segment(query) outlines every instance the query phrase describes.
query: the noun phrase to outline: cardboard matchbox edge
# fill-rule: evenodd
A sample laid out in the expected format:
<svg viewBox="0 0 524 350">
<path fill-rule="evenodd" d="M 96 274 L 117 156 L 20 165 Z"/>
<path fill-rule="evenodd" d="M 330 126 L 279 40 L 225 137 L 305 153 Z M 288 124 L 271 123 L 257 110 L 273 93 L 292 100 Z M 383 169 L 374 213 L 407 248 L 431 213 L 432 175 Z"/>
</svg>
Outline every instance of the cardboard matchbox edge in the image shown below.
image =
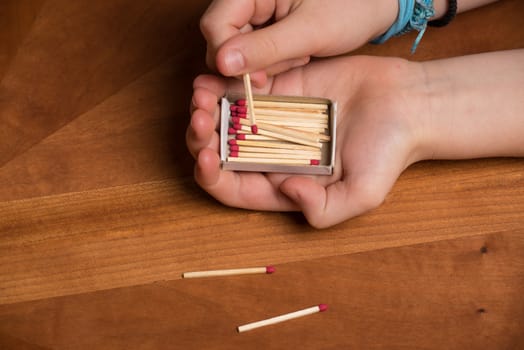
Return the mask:
<svg viewBox="0 0 524 350">
<path fill-rule="evenodd" d="M 232 94 L 221 98 L 220 127 L 220 150 L 221 166 L 223 170 L 258 172 L 271 172 L 301 174 L 316 175 L 331 175 L 335 164 L 336 129 L 337 109 L 337 103 L 326 98 L 291 96 L 263 95 L 255 95 L 254 97 L 258 100 L 283 102 L 314 103 L 323 103 L 328 105 L 329 133 L 331 140 L 322 144 L 320 165 L 297 165 L 275 164 L 228 162 L 227 157 L 229 152 L 228 135 L 230 108 L 231 104 L 240 98 L 245 96 Z"/>
</svg>

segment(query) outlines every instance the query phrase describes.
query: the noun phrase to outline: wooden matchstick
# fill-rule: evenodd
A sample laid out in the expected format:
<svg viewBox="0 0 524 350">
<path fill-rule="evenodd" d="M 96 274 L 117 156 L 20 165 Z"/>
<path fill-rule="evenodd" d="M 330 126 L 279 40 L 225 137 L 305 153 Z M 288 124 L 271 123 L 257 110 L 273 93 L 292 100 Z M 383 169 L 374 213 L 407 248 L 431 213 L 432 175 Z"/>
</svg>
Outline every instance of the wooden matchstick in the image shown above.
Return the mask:
<svg viewBox="0 0 524 350">
<path fill-rule="evenodd" d="M 282 315 L 259 321 L 240 326 L 237 327 L 237 331 L 240 333 L 252 330 L 258 328 L 282 322 L 301 317 L 309 315 L 320 312 L 326 311 L 328 307 L 326 304 L 319 304 L 319 305 L 301 310 L 289 313 Z"/>
<path fill-rule="evenodd" d="M 229 145 L 235 145 L 253 147 L 275 148 L 277 149 L 281 148 L 285 149 L 298 150 L 305 150 L 314 151 L 318 149 L 317 147 L 314 147 L 296 144 L 278 140 L 270 141 L 241 140 L 237 139 L 228 140 Z"/>
<path fill-rule="evenodd" d="M 258 128 L 261 129 L 279 134 L 310 141 L 317 142 L 321 140 L 324 141 L 329 141 L 331 136 L 323 134 L 314 132 L 303 131 L 283 126 L 277 126 L 265 123 L 259 123 Z"/>
<path fill-rule="evenodd" d="M 252 130 L 255 135 L 256 133 L 256 124 L 254 107 L 250 76 L 249 73 L 245 73 L 243 77 L 244 83 L 245 93 L 247 101 L 248 112 L 250 119 Z"/>
<path fill-rule="evenodd" d="M 304 145 L 309 146 L 320 148 L 322 147 L 322 144 L 321 144 L 319 139 L 313 140 L 308 140 L 298 137 L 277 132 L 270 131 L 265 129 L 259 129 L 258 132 L 262 135 L 273 137 L 279 139 Z"/>
<path fill-rule="evenodd" d="M 237 132 L 236 135 L 235 139 L 238 140 L 242 140 L 240 141 L 246 140 L 263 141 L 282 142 L 279 138 L 271 137 L 270 136 L 256 135 L 241 132 Z"/>
<path fill-rule="evenodd" d="M 230 115 L 228 133 L 233 136 L 228 138 L 227 143 L 228 152 L 226 158 L 226 162 L 285 165 L 301 165 L 320 166 L 323 155 L 324 142 L 331 142 L 329 119 L 329 105 L 320 99 L 314 100 L 310 103 L 274 100 L 257 100 L 251 95 L 249 75 L 244 75 L 244 82 L 246 99 L 241 99 L 229 106 Z M 256 126 L 253 117 L 256 113 Z"/>
<path fill-rule="evenodd" d="M 281 119 L 283 118 L 291 120 L 296 120 L 322 122 L 328 122 L 328 115 L 324 114 L 309 114 L 297 113 L 302 111 L 292 111 L 296 113 L 290 114 L 288 113 L 273 113 L 277 110 L 261 110 L 256 112 L 257 121 L 262 117 L 265 119 Z M 231 112 L 232 117 L 248 118 L 248 112 L 236 112 Z"/>
<path fill-rule="evenodd" d="M 299 128 L 290 127 L 282 125 L 277 125 L 269 123 L 263 122 L 265 123 L 259 123 L 258 127 L 265 130 L 275 132 L 283 135 L 287 135 L 311 141 L 317 141 L 327 135 L 318 132 L 314 132 L 302 130 L 297 129 Z M 233 124 L 233 128 L 246 131 L 251 129 L 240 128 L 242 125 L 247 126 L 251 125 L 248 120 L 240 118 L 235 118 Z"/>
<path fill-rule="evenodd" d="M 325 103 L 320 102 L 318 103 L 313 103 L 293 102 L 279 101 L 261 100 L 254 97 L 253 102 L 255 107 L 274 108 L 298 109 L 303 110 L 311 109 L 314 110 L 327 110 L 329 106 Z M 245 105 L 247 101 L 243 100 L 238 100 L 237 103 L 239 105 Z"/>
<path fill-rule="evenodd" d="M 234 269 L 212 270 L 204 271 L 186 272 L 182 274 L 182 278 L 200 278 L 205 277 L 228 276 L 234 275 L 255 274 L 270 274 L 276 271 L 273 266 L 267 266 L 265 267 L 260 267 L 246 268 Z"/>
<path fill-rule="evenodd" d="M 260 109 L 254 108 L 254 112 L 258 114 L 258 113 L 269 116 L 278 116 L 289 117 L 312 118 L 327 118 L 327 114 L 321 113 L 307 113 L 303 111 L 297 111 L 299 112 L 294 111 L 280 110 Z M 248 110 L 249 112 L 249 107 Z"/>
<path fill-rule="evenodd" d="M 227 157 L 227 162 L 251 163 L 273 164 L 296 165 L 320 165 L 320 160 L 316 159 L 306 160 L 308 159 L 282 159 L 274 158 L 270 159 L 266 158 L 251 158 L 231 157 Z"/>
<path fill-rule="evenodd" d="M 258 119 L 258 123 L 262 123 L 269 124 L 277 126 L 285 126 L 292 129 L 305 130 L 314 130 L 310 132 L 326 134 L 330 127 L 326 124 L 318 123 L 316 124 L 312 123 L 310 124 L 306 122 L 298 122 L 298 123 L 291 121 L 278 121 Z"/>
<path fill-rule="evenodd" d="M 298 130 L 294 128 L 282 126 L 266 123 L 259 123 L 258 128 L 280 134 L 311 141 L 315 142 L 319 141 L 322 137 L 322 133 L 313 132 Z M 233 124 L 233 129 L 240 130 L 247 131 L 251 129 L 247 128 L 242 128 L 242 126 L 249 126 L 250 122 L 244 119 L 234 119 L 239 122 Z"/>
<path fill-rule="evenodd" d="M 318 159 L 320 158 L 320 152 L 314 154 L 308 153 L 310 154 L 288 153 L 267 153 L 240 151 L 231 151 L 228 157 L 249 158 L 258 158 L 281 159 L 301 159 L 305 160 Z"/>
<path fill-rule="evenodd" d="M 302 155 L 307 155 L 311 157 L 320 157 L 321 153 L 320 149 L 310 150 L 305 150 L 285 148 L 277 148 L 259 147 L 255 147 L 235 145 L 230 145 L 230 151 L 247 152 L 269 154 L 279 154 Z"/>
<path fill-rule="evenodd" d="M 275 127 L 273 130 L 275 131 L 266 130 L 266 128 L 261 128 L 259 127 L 257 132 L 261 135 L 296 143 L 300 144 L 314 147 L 321 148 L 322 144 L 320 143 L 321 137 L 320 133 L 316 138 L 311 137 L 305 138 L 295 134 L 292 129 L 291 132 L 282 132 L 283 128 Z M 235 129 L 237 132 L 237 137 L 239 131 L 250 132 L 250 128 L 247 126 L 237 126 L 234 128 L 230 128 L 232 133 Z M 252 136 L 257 136 L 256 134 Z"/>
<path fill-rule="evenodd" d="M 294 121 L 282 120 L 267 120 L 257 117 L 258 123 L 267 124 L 279 127 L 280 126 L 286 127 L 293 130 L 299 131 L 303 131 L 315 134 L 326 135 L 326 130 L 328 130 L 328 125 L 320 123 Z M 237 117 L 231 117 L 232 127 L 238 124 L 250 126 L 250 122 L 246 119 L 241 118 Z"/>
<path fill-rule="evenodd" d="M 257 121 L 267 123 L 267 124 L 284 125 L 292 127 L 308 127 L 321 129 L 325 129 L 328 127 L 328 123 L 327 119 L 321 120 L 317 120 L 294 118 L 286 118 L 274 116 L 265 116 L 257 114 Z M 247 122 L 247 119 L 241 116 L 233 116 L 230 120 L 234 123 L 238 123 L 242 120 Z"/>
</svg>

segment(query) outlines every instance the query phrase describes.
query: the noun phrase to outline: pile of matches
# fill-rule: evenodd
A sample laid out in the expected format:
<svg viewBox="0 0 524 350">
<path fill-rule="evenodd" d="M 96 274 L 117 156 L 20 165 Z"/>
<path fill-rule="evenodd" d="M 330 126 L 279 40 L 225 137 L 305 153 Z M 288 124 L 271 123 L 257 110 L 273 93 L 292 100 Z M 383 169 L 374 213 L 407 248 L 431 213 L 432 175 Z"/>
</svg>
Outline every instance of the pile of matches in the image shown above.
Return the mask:
<svg viewBox="0 0 524 350">
<path fill-rule="evenodd" d="M 229 150 L 227 162 L 262 163 L 298 165 L 320 165 L 322 159 L 321 155 L 322 145 L 330 141 L 329 130 L 329 106 L 324 103 L 313 103 L 274 101 L 259 99 L 251 98 L 252 103 L 249 103 L 249 99 L 238 99 L 230 107 L 230 125 L 228 131 L 229 136 L 228 140 Z"/>
</svg>

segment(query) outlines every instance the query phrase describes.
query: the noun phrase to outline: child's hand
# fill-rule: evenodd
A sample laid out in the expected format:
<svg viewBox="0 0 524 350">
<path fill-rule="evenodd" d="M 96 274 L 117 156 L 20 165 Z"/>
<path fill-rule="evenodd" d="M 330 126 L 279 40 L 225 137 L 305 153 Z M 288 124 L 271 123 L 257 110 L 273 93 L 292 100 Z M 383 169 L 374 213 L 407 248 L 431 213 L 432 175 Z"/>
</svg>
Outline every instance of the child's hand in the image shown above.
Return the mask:
<svg viewBox="0 0 524 350">
<path fill-rule="evenodd" d="M 224 171 L 220 169 L 219 146 L 219 136 L 215 130 L 219 119 L 218 99 L 229 90 L 242 91 L 241 82 L 212 76 L 199 76 L 194 83 L 193 108 L 191 122 L 187 132 L 187 146 L 196 159 L 195 178 L 201 187 L 224 204 L 237 207 L 260 210 L 288 211 L 301 210 L 311 225 L 320 228 L 336 224 L 374 208 L 381 203 L 401 172 L 408 166 L 422 157 L 419 142 L 424 125 L 425 105 L 419 101 L 417 89 L 425 80 L 418 64 L 391 58 L 349 57 L 327 60 L 289 71 L 273 78 L 264 89 L 255 92 L 265 94 L 298 95 L 324 97 L 338 101 L 336 165 L 332 176 L 307 176 Z"/>
<path fill-rule="evenodd" d="M 310 56 L 327 56 L 341 54 L 354 49 L 385 32 L 395 20 L 398 12 L 398 3 L 394 1 L 372 0 L 332 0 L 326 1 L 306 0 L 215 0 L 209 7 L 201 20 L 201 29 L 208 43 L 207 58 L 208 65 L 226 76 L 236 76 L 248 72 L 264 71 L 270 75 L 282 72 L 294 67 L 303 65 L 309 61 Z M 264 28 L 252 31 L 255 26 L 265 26 Z M 259 75 L 252 75 L 256 83 Z M 273 19 L 273 24 L 266 24 Z"/>
</svg>

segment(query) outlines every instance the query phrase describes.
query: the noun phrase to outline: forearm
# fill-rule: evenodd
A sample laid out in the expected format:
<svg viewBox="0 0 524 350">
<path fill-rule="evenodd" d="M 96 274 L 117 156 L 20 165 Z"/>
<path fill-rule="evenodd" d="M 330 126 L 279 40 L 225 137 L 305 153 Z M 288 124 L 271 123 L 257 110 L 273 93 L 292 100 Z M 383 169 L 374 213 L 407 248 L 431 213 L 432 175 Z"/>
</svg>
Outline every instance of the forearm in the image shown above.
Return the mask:
<svg viewBox="0 0 524 350">
<path fill-rule="evenodd" d="M 424 72 L 426 81 L 427 115 L 420 117 L 424 119 L 424 133 L 421 141 L 424 151 L 424 158 L 457 159 L 502 156 L 524 156 L 524 49 L 489 53 L 426 62 L 421 64 Z"/>
<path fill-rule="evenodd" d="M 370 30 L 369 40 L 373 39 L 385 32 L 395 21 L 398 15 L 399 7 L 398 0 L 371 0 L 364 3 L 369 10 L 374 22 L 369 26 Z M 457 14 L 471 10 L 500 0 L 457 0 Z M 440 19 L 447 12 L 449 0 L 434 0 L 433 3 L 435 14 L 430 20 Z"/>
</svg>

